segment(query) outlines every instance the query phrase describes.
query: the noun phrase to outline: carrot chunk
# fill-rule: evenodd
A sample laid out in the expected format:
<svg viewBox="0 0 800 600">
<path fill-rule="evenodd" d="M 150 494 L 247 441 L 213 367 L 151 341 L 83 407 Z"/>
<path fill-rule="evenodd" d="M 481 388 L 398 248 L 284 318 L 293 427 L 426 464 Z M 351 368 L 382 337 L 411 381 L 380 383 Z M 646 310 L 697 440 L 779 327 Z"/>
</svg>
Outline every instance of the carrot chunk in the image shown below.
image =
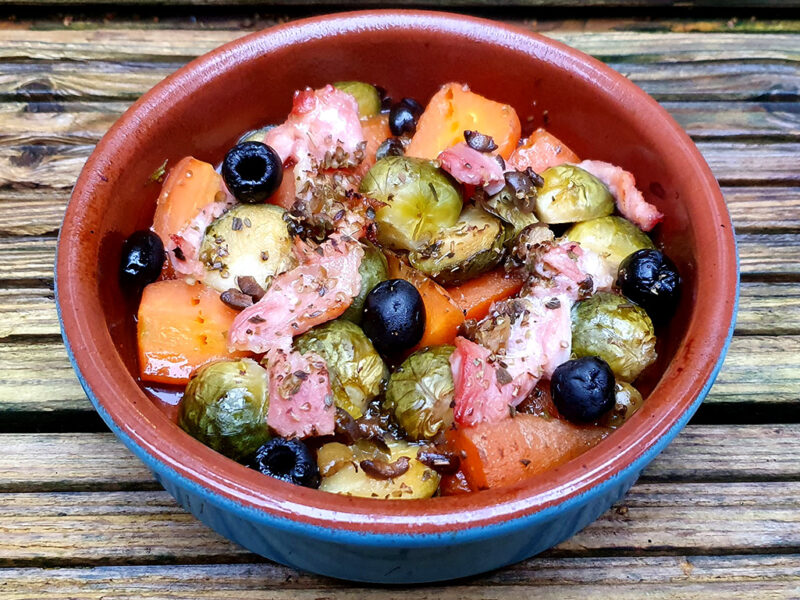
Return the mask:
<svg viewBox="0 0 800 600">
<path fill-rule="evenodd" d="M 578 426 L 559 419 L 550 419 L 528 414 L 518 414 L 513 418 L 509 418 L 497 423 L 481 423 L 473 427 L 452 430 L 447 433 L 447 438 L 452 450 L 462 457 L 461 468 L 472 490 L 486 489 L 517 482 L 567 462 L 595 445 L 609 433 L 607 429 L 596 426 Z"/>
<path fill-rule="evenodd" d="M 520 171 L 530 168 L 539 173 L 550 167 L 565 163 L 577 163 L 581 161 L 578 155 L 556 137 L 544 129 L 540 127 L 530 135 L 519 148 L 515 149 L 508 161 L 509 166 Z"/>
<path fill-rule="evenodd" d="M 419 271 L 402 262 L 395 254 L 389 254 L 387 258 L 389 266 L 388 273 L 391 279 L 403 279 L 415 286 L 420 293 L 425 307 L 426 315 L 425 331 L 421 340 L 414 349 L 435 345 L 452 344 L 464 319 L 463 312 L 446 290 Z"/>
<path fill-rule="evenodd" d="M 515 148 L 520 137 L 521 128 L 519 119 L 513 107 L 490 100 L 469 90 L 468 86 L 458 83 L 450 83 L 443 86 L 431 99 L 419 120 L 416 131 L 406 151 L 406 155 L 431 160 L 436 159 L 441 152 L 459 142 L 464 142 L 464 130 L 473 130 L 492 137 L 498 148 L 496 152 L 505 158 L 509 157 Z"/>
<path fill-rule="evenodd" d="M 364 161 L 354 169 L 354 174 L 362 178 L 376 161 L 376 152 L 381 143 L 392 136 L 389 127 L 388 115 L 384 114 L 380 114 L 369 118 L 361 120 L 362 129 L 366 144 Z"/>
<path fill-rule="evenodd" d="M 171 384 L 185 384 L 199 367 L 220 358 L 248 356 L 246 352 L 228 352 L 227 334 L 237 313 L 222 302 L 217 291 L 202 284 L 191 285 L 182 280 L 169 280 L 152 283 L 144 289 L 138 313 L 138 339 L 140 374 L 142 380 Z"/>
<path fill-rule="evenodd" d="M 492 304 L 510 297 L 518 293 L 525 281 L 521 276 L 514 274 L 508 274 L 502 269 L 497 269 L 457 286 L 446 288 L 451 297 L 462 310 L 466 319 L 481 319 L 487 315 Z"/>
</svg>

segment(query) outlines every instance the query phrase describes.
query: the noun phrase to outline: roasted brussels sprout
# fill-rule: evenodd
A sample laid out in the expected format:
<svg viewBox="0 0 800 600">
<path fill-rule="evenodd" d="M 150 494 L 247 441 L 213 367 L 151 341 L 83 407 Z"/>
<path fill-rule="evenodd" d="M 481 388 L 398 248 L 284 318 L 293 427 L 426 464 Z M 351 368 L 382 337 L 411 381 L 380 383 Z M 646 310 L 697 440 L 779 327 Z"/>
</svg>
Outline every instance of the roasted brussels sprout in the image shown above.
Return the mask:
<svg viewBox="0 0 800 600">
<path fill-rule="evenodd" d="M 449 359 L 455 347 L 449 345 L 430 347 L 416 352 L 407 358 L 390 377 L 383 406 L 392 412 L 411 440 L 430 440 L 438 433 L 449 428 L 453 421 L 453 410 L 451 404 L 454 397 L 454 384 Z"/>
<path fill-rule="evenodd" d="M 380 95 L 375 86 L 359 81 L 341 81 L 333 84 L 334 87 L 354 97 L 359 107 L 359 114 L 363 119 L 377 115 L 381 109 L 381 100 Z"/>
<path fill-rule="evenodd" d="M 388 376 L 388 369 L 370 341 L 360 328 L 349 321 L 339 319 L 316 327 L 295 339 L 294 344 L 301 353 L 314 352 L 320 355 L 326 362 L 335 404 L 356 418 L 362 415 L 368 403 L 380 393 L 382 384 Z"/>
<path fill-rule="evenodd" d="M 590 249 L 605 259 L 612 270 L 616 272 L 622 260 L 637 250 L 655 248 L 654 244 L 647 235 L 635 225 L 626 219 L 618 216 L 606 216 L 574 224 L 565 234 L 565 238 L 579 243 L 583 247 Z"/>
<path fill-rule="evenodd" d="M 654 327 L 645 310 L 619 295 L 607 292 L 599 292 L 590 298 L 576 304 L 572 310 L 572 351 L 576 357 L 591 356 L 600 357 L 608 363 L 618 380 L 632 382 L 646 367 L 654 362 L 656 358 Z"/>
<path fill-rule="evenodd" d="M 206 231 L 200 248 L 199 257 L 206 270 L 202 282 L 220 291 L 225 291 L 235 286 L 236 278 L 240 276 L 253 276 L 258 284 L 264 287 L 272 277 L 293 267 L 295 261 L 292 251 L 292 240 L 283 217 L 285 211 L 279 207 L 267 204 L 247 205 L 242 204 L 234 207 L 217 219 L 213 221 Z"/>
<path fill-rule="evenodd" d="M 269 403 L 267 371 L 256 362 L 246 358 L 241 360 L 216 362 L 201 368 L 187 386 L 179 407 L 178 425 L 185 431 L 213 449 L 235 460 L 240 460 L 253 454 L 256 450 L 270 439 L 267 418 Z"/>
<path fill-rule="evenodd" d="M 378 240 L 382 245 L 401 250 L 415 250 L 421 248 L 439 233 L 440 229 L 450 227 L 456 223 L 463 207 L 460 192 L 449 177 L 432 163 L 426 160 L 402 156 L 388 156 L 375 163 L 362 180 L 359 192 L 387 204 L 377 211 Z"/>
<path fill-rule="evenodd" d="M 625 382 L 617 382 L 615 385 L 615 400 L 614 407 L 602 417 L 598 424 L 604 426 L 612 428 L 617 428 L 630 418 L 643 405 L 643 398 L 640 392 L 630 384 Z"/>
<path fill-rule="evenodd" d="M 267 132 L 275 127 L 275 125 L 269 125 L 262 128 L 251 131 L 247 133 L 240 138 L 237 143 L 242 143 L 252 141 L 262 142 L 263 144 Z"/>
<path fill-rule="evenodd" d="M 598 179 L 586 171 L 576 166 L 564 164 L 546 169 L 541 175 L 545 183 L 538 191 L 536 202 L 536 212 L 539 219 L 547 224 L 572 223 L 609 215 L 613 212 L 615 206 L 613 197 L 607 187 Z"/>
<path fill-rule="evenodd" d="M 364 246 L 364 256 L 359 267 L 359 274 L 361 278 L 361 286 L 359 294 L 354 298 L 350 306 L 342 315 L 342 318 L 350 321 L 360 326 L 362 319 L 362 312 L 365 300 L 369 292 L 378 284 L 388 278 L 388 264 L 385 255 L 371 243 L 365 241 Z"/>
<path fill-rule="evenodd" d="M 440 231 L 428 245 L 409 254 L 409 260 L 412 266 L 433 278 L 438 283 L 445 285 L 456 284 L 481 274 L 495 267 L 503 258 L 506 232 L 502 223 L 479 207 L 472 205 L 465 209 L 456 224 L 451 227 Z"/>
<path fill-rule="evenodd" d="M 511 187 L 507 185 L 497 193 L 485 199 L 481 203 L 485 210 L 496 216 L 509 225 L 509 230 L 506 236 L 507 240 L 505 244 L 509 245 L 516 239 L 520 232 L 528 226 L 539 222 L 537 218 L 533 212 L 523 210 L 520 206 L 520 201 Z"/>
<path fill-rule="evenodd" d="M 322 479 L 319 489 L 328 492 L 360 497 L 388 499 L 410 499 L 431 497 L 437 490 L 440 480 L 439 474 L 416 459 L 421 448 L 400 440 L 386 439 L 386 448 L 382 449 L 372 442 L 363 440 L 350 447 L 337 442 L 325 444 L 318 450 L 317 459 Z"/>
</svg>

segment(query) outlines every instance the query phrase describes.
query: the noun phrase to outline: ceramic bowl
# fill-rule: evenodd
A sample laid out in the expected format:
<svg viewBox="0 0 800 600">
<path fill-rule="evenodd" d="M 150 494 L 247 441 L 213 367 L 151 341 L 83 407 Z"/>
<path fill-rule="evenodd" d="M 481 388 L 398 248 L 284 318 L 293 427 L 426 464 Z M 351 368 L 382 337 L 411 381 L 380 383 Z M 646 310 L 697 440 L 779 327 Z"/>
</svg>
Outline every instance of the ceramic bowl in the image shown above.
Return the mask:
<svg viewBox="0 0 800 600">
<path fill-rule="evenodd" d="M 188 64 L 141 97 L 106 134 L 86 164 L 75 187 L 60 234 L 57 262 L 57 297 L 65 344 L 85 391 L 108 426 L 140 458 L 181 505 L 213 529 L 258 554 L 293 567 L 349 580 L 405 583 L 444 580 L 486 571 L 530 557 L 564 540 L 594 520 L 627 491 L 643 469 L 684 426 L 711 387 L 731 336 L 737 296 L 738 273 L 733 231 L 719 187 L 693 142 L 655 101 L 621 75 L 588 56 L 549 39 L 494 22 L 442 13 L 398 11 L 370 11 L 313 18 L 277 27 L 239 39 Z M 477 92 L 514 106 L 528 130 L 544 124 L 581 156 L 613 162 L 634 173 L 640 189 L 666 216 L 654 236 L 679 267 L 685 284 L 679 310 L 659 344 L 660 360 L 641 384 L 650 395 L 642 409 L 626 424 L 584 455 L 543 475 L 515 485 L 468 495 L 411 501 L 348 498 L 290 485 L 237 465 L 186 435 L 157 409 L 137 383 L 134 308 L 116 282 L 121 242 L 133 231 L 150 225 L 159 186 L 148 181 L 157 166 L 189 154 L 217 163 L 242 132 L 286 117 L 294 89 L 350 79 L 380 83 L 393 95 L 427 99 L 443 82 L 466 82 Z"/>
</svg>

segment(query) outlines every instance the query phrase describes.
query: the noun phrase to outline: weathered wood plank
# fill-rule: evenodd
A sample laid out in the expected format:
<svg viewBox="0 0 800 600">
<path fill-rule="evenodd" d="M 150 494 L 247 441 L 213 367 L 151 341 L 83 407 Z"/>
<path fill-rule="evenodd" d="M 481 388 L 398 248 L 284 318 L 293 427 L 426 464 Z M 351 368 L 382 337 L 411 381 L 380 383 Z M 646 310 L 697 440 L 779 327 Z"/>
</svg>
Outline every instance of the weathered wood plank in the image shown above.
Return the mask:
<svg viewBox="0 0 800 600">
<path fill-rule="evenodd" d="M 736 333 L 740 335 L 773 335 L 800 334 L 800 283 L 778 283 L 746 282 L 741 285 L 740 303 L 736 328 Z M 35 287 L 17 287 L 6 289 L 0 289 L 0 339 L 12 336 L 59 335 L 60 329 L 56 312 L 54 293 L 49 285 Z"/>
<path fill-rule="evenodd" d="M 0 435 L 0 492 L 41 492 L 145 490 L 158 488 L 149 470 L 110 433 L 6 433 Z M 689 425 L 675 440 L 644 472 L 641 480 L 650 482 L 759 481 L 800 479 L 800 424 L 779 425 Z"/>
<path fill-rule="evenodd" d="M 705 401 L 709 403 L 737 405 L 797 405 L 800 400 L 800 336 L 794 335 L 777 336 L 734 336 L 724 367 Z M 10 415 L 17 412 L 92 411 L 91 406 L 69 364 L 63 344 L 54 341 L 32 344 L 27 342 L 1 343 L 0 351 L 0 414 Z"/>
<path fill-rule="evenodd" d="M 623 598 L 715 598 L 727 600 L 735 598 L 791 598 L 798 585 L 799 558 L 795 555 L 713 556 L 534 558 L 498 571 L 459 581 L 456 585 L 381 588 L 359 586 L 304 573 L 270 562 L 243 564 L 122 567 L 97 567 L 86 569 L 14 569 L 0 570 L 0 584 L 8 600 L 50 599 L 74 599 L 99 600 L 107 598 L 113 588 L 113 598 L 165 599 L 165 589 L 170 599 L 249 599 L 306 597 L 301 590 L 314 588 L 317 599 L 335 594 L 335 598 L 373 598 L 377 600 L 468 599 L 488 597 L 482 586 L 492 586 L 492 597 L 560 599 Z M 702 595 L 696 595 L 701 585 Z"/>
<path fill-rule="evenodd" d="M 0 494 L 0 565 L 5 567 L 185 563 L 253 560 L 251 554 L 216 535 L 178 507 L 165 492 L 131 492 Z M 590 556 L 597 553 L 634 554 L 646 551 L 656 554 L 687 553 L 691 554 L 792 552 L 800 548 L 800 513 L 796 508 L 800 482 L 762 482 L 754 483 L 638 484 L 620 503 L 583 531 L 548 553 L 552 556 Z"/>
</svg>

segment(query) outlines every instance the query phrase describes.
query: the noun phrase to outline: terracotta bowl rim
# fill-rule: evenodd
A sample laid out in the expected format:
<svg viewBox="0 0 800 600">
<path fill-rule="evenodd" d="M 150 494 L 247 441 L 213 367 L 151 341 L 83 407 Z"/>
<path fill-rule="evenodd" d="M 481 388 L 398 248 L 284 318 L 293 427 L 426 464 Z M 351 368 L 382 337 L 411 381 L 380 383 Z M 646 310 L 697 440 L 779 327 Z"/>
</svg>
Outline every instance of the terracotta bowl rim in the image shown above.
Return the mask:
<svg viewBox="0 0 800 600">
<path fill-rule="evenodd" d="M 399 535 L 411 543 L 452 543 L 457 535 L 462 540 L 518 529 L 604 494 L 615 482 L 639 472 L 683 427 L 707 393 L 720 367 L 732 335 L 738 299 L 738 263 L 733 230 L 719 186 L 693 142 L 658 103 L 633 83 L 600 62 L 557 41 L 512 26 L 445 12 L 408 10 L 369 10 L 320 16 L 266 29 L 230 42 L 187 64 L 141 97 L 105 135 L 85 165 L 74 189 L 59 237 L 56 262 L 56 297 L 60 323 L 69 357 L 87 394 L 106 423 L 161 479 L 174 480 L 218 506 L 289 531 L 339 540 L 343 537 L 379 544 Z M 350 498 L 298 487 L 267 478 L 225 458 L 186 435 L 162 415 L 128 374 L 117 353 L 101 314 L 89 310 L 92 292 L 84 289 L 71 266 L 80 259 L 86 232 L 79 217 L 102 182 L 102 165 L 124 153 L 123 137 L 133 128 L 159 112 L 159 105 L 175 93 L 185 94 L 200 90 L 208 79 L 266 51 L 333 35 L 348 35 L 400 26 L 411 31 L 433 31 L 456 39 L 503 46 L 554 63 L 583 79 L 598 80 L 641 112 L 660 121 L 670 136 L 670 151 L 681 153 L 691 166 L 697 185 L 697 197 L 708 198 L 703 208 L 721 235 L 708 241 L 698 262 L 715 260 L 720 266 L 719 275 L 702 290 L 707 301 L 694 307 L 687 333 L 651 396 L 672 394 L 673 402 L 664 413 L 646 416 L 637 414 L 629 423 L 578 459 L 520 484 L 468 495 L 413 501 Z M 681 369 L 675 369 L 679 358 L 685 361 Z M 696 333 L 693 348 L 686 343 Z"/>
</svg>

